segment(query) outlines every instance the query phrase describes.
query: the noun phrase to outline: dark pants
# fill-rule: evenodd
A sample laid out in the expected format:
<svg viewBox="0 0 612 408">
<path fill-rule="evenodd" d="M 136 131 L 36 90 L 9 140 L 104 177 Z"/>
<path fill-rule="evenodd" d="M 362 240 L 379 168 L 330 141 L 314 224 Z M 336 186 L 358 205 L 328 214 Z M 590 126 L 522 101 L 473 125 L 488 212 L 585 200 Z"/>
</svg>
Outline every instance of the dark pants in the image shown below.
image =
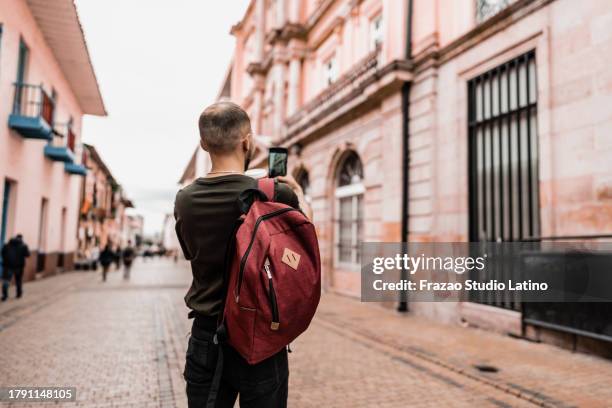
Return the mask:
<svg viewBox="0 0 612 408">
<path fill-rule="evenodd" d="M 132 265 L 132 264 L 131 260 L 130 262 L 124 262 L 124 279 L 129 279 Z"/>
<path fill-rule="evenodd" d="M 223 345 L 223 370 L 215 407 L 220 408 L 232 408 L 239 394 L 240 408 L 283 408 L 287 407 L 288 385 L 288 364 L 287 351 L 283 350 L 275 355 L 255 365 L 250 365 L 230 345 Z M 184 375 L 187 384 L 186 388 L 189 408 L 205 408 L 212 382 L 216 366 L 219 347 L 211 341 L 216 323 L 215 318 L 211 320 L 196 318 L 193 325 L 187 351 Z"/>
<path fill-rule="evenodd" d="M 15 277 L 16 293 L 18 298 L 22 296 L 23 268 L 4 268 L 2 277 L 3 281 L 2 286 L 2 298 L 5 299 L 8 297 L 8 290 L 13 276 Z"/>
<path fill-rule="evenodd" d="M 106 281 L 108 272 L 111 264 L 102 264 L 102 277 L 103 281 Z"/>
</svg>

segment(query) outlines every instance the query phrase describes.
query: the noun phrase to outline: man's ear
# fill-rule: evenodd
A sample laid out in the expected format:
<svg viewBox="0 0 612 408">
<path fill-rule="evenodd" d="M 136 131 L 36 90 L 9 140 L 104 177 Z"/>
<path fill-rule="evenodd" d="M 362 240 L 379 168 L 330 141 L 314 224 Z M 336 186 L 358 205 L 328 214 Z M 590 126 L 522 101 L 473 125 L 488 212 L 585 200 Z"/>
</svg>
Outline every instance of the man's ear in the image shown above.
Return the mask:
<svg viewBox="0 0 612 408">
<path fill-rule="evenodd" d="M 246 153 L 250 151 L 250 145 L 251 141 L 247 134 L 246 138 L 245 136 L 242 141 L 243 151 Z"/>
<path fill-rule="evenodd" d="M 200 139 L 200 145 L 202 148 L 204 150 L 208 152 L 208 149 L 206 144 L 204 140 L 202 139 Z"/>
</svg>

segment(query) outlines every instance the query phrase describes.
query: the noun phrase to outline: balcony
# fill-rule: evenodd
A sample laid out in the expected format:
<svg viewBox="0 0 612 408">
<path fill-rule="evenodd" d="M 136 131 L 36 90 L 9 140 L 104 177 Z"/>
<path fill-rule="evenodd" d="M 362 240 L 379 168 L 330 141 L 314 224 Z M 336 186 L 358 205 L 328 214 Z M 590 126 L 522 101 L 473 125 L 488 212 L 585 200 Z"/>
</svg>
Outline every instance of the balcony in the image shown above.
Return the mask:
<svg viewBox="0 0 612 408">
<path fill-rule="evenodd" d="M 41 85 L 35 85 L 23 83 L 16 83 L 13 107 L 12 113 L 9 117 L 9 127 L 13 129 L 26 138 L 47 140 L 52 141 L 52 126 L 55 104 L 53 100 L 44 90 Z"/>
<path fill-rule="evenodd" d="M 69 162 L 66 162 L 64 166 L 65 166 L 65 171 L 70 174 L 75 175 L 86 176 L 87 174 L 87 170 L 83 165 Z"/>
<path fill-rule="evenodd" d="M 52 160 L 68 163 L 73 163 L 75 158 L 74 154 L 75 150 L 75 136 L 70 126 L 71 125 L 66 125 L 66 130 L 64 135 L 55 131 L 52 141 L 44 148 L 44 155 Z"/>
</svg>

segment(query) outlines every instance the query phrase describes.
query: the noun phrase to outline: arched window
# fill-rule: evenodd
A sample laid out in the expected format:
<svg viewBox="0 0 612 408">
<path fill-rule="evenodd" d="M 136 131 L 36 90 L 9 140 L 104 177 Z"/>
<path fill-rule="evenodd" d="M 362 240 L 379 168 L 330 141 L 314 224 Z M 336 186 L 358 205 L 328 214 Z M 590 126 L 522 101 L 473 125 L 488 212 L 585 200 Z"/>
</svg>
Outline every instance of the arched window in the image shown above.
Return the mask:
<svg viewBox="0 0 612 408">
<path fill-rule="evenodd" d="M 307 170 L 303 168 L 301 168 L 298 172 L 295 178 L 298 183 L 301 187 L 304 193 L 305 198 L 307 203 L 311 203 L 310 187 L 309 174 Z"/>
<path fill-rule="evenodd" d="M 335 194 L 336 202 L 336 226 L 335 240 L 336 252 L 335 259 L 337 264 L 352 265 L 359 264 L 361 260 L 361 246 L 363 231 L 363 196 L 365 189 L 363 182 L 363 168 L 359 156 L 353 152 L 349 152 L 341 159 L 337 173 Z"/>
</svg>

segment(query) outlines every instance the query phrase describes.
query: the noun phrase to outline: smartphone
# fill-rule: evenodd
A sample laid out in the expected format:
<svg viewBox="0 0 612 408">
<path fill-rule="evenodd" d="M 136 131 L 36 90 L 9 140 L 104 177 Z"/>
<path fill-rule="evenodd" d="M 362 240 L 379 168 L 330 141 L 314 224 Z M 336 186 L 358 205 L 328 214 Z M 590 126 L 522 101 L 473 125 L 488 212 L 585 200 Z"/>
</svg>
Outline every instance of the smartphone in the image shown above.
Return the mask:
<svg viewBox="0 0 612 408">
<path fill-rule="evenodd" d="M 280 147 L 273 147 L 269 149 L 268 168 L 268 177 L 273 178 L 279 176 L 286 176 L 287 172 L 288 149 Z"/>
</svg>

